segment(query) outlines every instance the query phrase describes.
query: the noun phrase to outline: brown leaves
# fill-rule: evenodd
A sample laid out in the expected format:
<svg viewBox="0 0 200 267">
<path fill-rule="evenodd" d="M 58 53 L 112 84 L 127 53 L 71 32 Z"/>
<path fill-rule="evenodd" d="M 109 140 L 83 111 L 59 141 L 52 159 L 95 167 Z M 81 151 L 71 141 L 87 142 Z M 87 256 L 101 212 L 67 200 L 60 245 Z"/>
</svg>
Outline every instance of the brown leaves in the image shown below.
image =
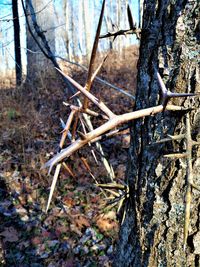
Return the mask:
<svg viewBox="0 0 200 267">
<path fill-rule="evenodd" d="M 19 240 L 18 233 L 16 229 L 14 227 L 10 226 L 11 227 L 5 227 L 5 230 L 4 231 L 0 233 L 0 236 L 3 236 L 4 238 L 4 240 L 3 238 L 4 242 L 15 242 Z"/>
<path fill-rule="evenodd" d="M 96 221 L 97 227 L 98 227 L 100 231 L 105 233 L 110 231 L 114 229 L 116 232 L 118 229 L 118 225 L 116 221 L 116 215 L 114 211 L 110 211 L 110 212 L 104 215 L 102 215 L 98 216 Z"/>
<path fill-rule="evenodd" d="M 74 220 L 75 225 L 77 226 L 79 230 L 81 230 L 86 227 L 90 227 L 90 224 L 86 217 L 82 215 L 79 215 L 73 218 Z"/>
</svg>

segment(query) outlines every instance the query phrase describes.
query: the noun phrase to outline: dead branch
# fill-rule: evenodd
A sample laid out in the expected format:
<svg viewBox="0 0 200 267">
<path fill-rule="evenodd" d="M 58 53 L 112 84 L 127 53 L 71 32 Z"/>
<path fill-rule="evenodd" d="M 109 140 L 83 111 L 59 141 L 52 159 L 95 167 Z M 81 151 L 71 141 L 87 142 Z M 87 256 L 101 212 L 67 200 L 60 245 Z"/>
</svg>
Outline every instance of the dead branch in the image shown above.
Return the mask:
<svg viewBox="0 0 200 267">
<path fill-rule="evenodd" d="M 63 76 L 71 82 L 77 89 L 78 90 L 88 99 L 92 102 L 101 110 L 110 118 L 114 117 L 115 115 L 103 102 L 99 100 L 87 90 L 74 80 L 59 69 L 57 69 Z"/>
<path fill-rule="evenodd" d="M 131 34 L 136 34 L 138 40 L 139 38 L 140 40 L 141 29 L 127 29 L 125 30 L 120 30 L 112 32 L 109 32 L 105 34 L 100 36 L 100 39 L 112 37 L 116 38 L 117 36 L 121 36 L 121 35 L 125 36 Z"/>
<path fill-rule="evenodd" d="M 107 86 L 112 88 L 121 93 L 134 100 L 135 100 L 135 96 L 134 96 L 131 94 L 125 91 L 121 88 L 117 87 L 119 86 L 114 85 L 107 81 L 97 76 L 96 75 L 94 79 L 100 83 L 104 85 L 108 85 Z M 58 58 L 69 63 L 81 68 L 82 69 L 85 71 L 88 71 L 88 68 L 76 62 L 74 62 L 59 56 L 56 56 L 56 58 Z M 79 94 L 79 93 L 80 92 L 76 93 Z"/>
<path fill-rule="evenodd" d="M 94 64 L 96 56 L 98 45 L 101 28 L 103 19 L 105 4 L 105 0 L 104 0 L 102 4 L 101 12 L 100 15 L 98 24 L 95 38 L 92 50 L 92 52 L 89 67 L 88 73 L 87 80 L 85 88 L 89 91 L 90 91 L 94 78 L 96 75 L 93 77 L 94 68 Z M 88 106 L 88 98 L 84 98 L 83 108 L 86 109 Z M 97 73 L 100 69 L 102 65 L 101 63 L 100 67 L 96 73 L 97 75 Z"/>
<path fill-rule="evenodd" d="M 90 132 L 86 134 L 84 140 L 80 139 L 77 140 L 65 149 L 64 149 L 50 160 L 46 163 L 44 167 L 50 167 L 50 172 L 54 165 L 62 161 L 66 158 L 70 156 L 75 152 L 90 142 L 99 137 L 105 133 L 124 123 L 126 123 L 129 121 L 144 117 L 153 115 L 159 113 L 163 111 L 163 105 L 159 105 L 159 106 L 152 107 L 120 115 L 115 115 L 108 120 L 107 122 Z M 172 110 L 172 106 L 170 105 L 169 104 L 169 109 L 167 104 L 166 109 L 167 110 Z"/>
</svg>

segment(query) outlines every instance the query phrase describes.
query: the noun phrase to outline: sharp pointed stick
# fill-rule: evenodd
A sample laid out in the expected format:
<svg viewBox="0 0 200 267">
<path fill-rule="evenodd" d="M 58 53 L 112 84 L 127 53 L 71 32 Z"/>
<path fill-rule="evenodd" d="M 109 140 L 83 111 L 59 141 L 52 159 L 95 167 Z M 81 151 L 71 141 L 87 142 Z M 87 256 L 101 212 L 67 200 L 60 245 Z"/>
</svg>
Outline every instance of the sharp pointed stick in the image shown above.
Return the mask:
<svg viewBox="0 0 200 267">
<path fill-rule="evenodd" d="M 70 104 L 63 101 L 63 104 L 67 107 L 71 106 L 70 105 Z"/>
<path fill-rule="evenodd" d="M 100 151 L 100 155 L 101 161 L 102 161 L 105 168 L 108 174 L 110 179 L 111 179 L 112 182 L 115 177 L 114 171 L 111 164 L 108 161 L 105 156 L 104 152 L 100 143 L 98 142 L 96 142 L 96 148 L 99 153 Z M 87 129 L 88 127 L 89 131 L 93 131 L 94 129 L 92 124 L 90 120 L 88 120 L 88 117 L 84 114 L 83 113 L 83 118 L 84 118 L 87 125 Z"/>
<path fill-rule="evenodd" d="M 96 56 L 97 50 L 99 39 L 102 23 L 103 19 L 105 4 L 105 0 L 103 0 L 103 2 L 102 6 L 99 20 L 96 33 L 95 40 L 93 46 L 90 62 L 89 67 L 87 80 L 85 88 L 89 91 L 90 91 L 92 84 L 92 75 L 94 67 L 94 63 Z M 83 108 L 86 109 L 88 105 L 88 99 L 86 98 L 84 98 Z"/>
<path fill-rule="evenodd" d="M 171 98 L 175 98 L 186 97 L 191 97 L 197 95 L 193 93 L 176 93 L 168 92 L 168 96 Z"/>
<path fill-rule="evenodd" d="M 161 112 L 162 112 L 164 106 L 160 105 L 158 106 L 157 106 L 145 109 L 123 114 L 121 115 L 117 115 L 102 125 L 86 134 L 86 139 L 84 140 L 79 139 L 74 142 L 66 148 L 62 150 L 59 154 L 56 155 L 46 163 L 43 167 L 43 168 L 48 167 L 50 167 L 50 169 L 56 164 L 72 154 L 96 138 L 113 129 L 123 123 L 126 123 L 131 120 L 144 117 Z M 165 108 L 168 109 L 168 106 Z"/>
<path fill-rule="evenodd" d="M 168 154 L 164 155 L 165 158 L 169 158 L 176 159 L 186 158 L 187 157 L 187 153 L 174 153 L 172 154 Z"/>
<path fill-rule="evenodd" d="M 101 110 L 110 118 L 114 117 L 115 116 L 116 116 L 104 103 L 100 101 L 88 91 L 74 80 L 70 77 L 67 75 L 62 71 L 58 69 L 57 69 L 60 73 L 74 85 L 77 89 L 78 90 L 80 91 L 92 102 Z"/>
<path fill-rule="evenodd" d="M 104 188 L 104 190 L 110 193 L 115 196 L 115 200 L 117 201 L 119 200 L 116 200 L 116 197 L 120 198 L 118 197 L 122 196 L 118 193 L 110 189 Z M 100 187 L 100 189 L 101 189 L 101 188 Z"/>
<path fill-rule="evenodd" d="M 86 130 L 84 122 L 80 116 L 80 118 L 81 124 L 85 135 L 87 133 Z M 97 163 L 98 163 L 95 153 L 93 149 L 91 149 L 91 152 L 96 162 Z M 89 141 L 88 145 L 91 147 L 91 143 Z M 85 123 L 87 124 L 88 121 L 86 119 Z"/>
<path fill-rule="evenodd" d="M 56 168 L 53 179 L 51 186 L 48 200 L 47 204 L 46 211 L 47 212 L 49 208 L 53 194 L 56 184 L 60 171 L 61 167 L 61 163 L 59 163 L 56 167 Z M 69 128 L 73 119 L 73 117 L 76 111 L 74 110 L 72 110 L 67 121 L 65 128 L 60 141 L 59 148 L 62 149 L 65 140 L 69 130 Z M 50 174 L 51 169 L 50 167 L 49 172 Z"/>
<path fill-rule="evenodd" d="M 185 134 L 178 134 L 180 135 L 171 136 L 173 135 L 168 135 L 170 139 L 171 137 L 171 140 L 181 140 L 185 138 Z"/>
<path fill-rule="evenodd" d="M 140 39 L 141 29 L 137 28 L 135 29 L 119 30 L 117 31 L 109 32 L 100 36 L 100 39 L 112 37 L 114 37 L 114 41 L 117 37 L 117 36 L 124 35 L 122 36 L 130 34 L 136 34 L 137 38 Z"/>
<path fill-rule="evenodd" d="M 99 65 L 95 72 L 93 74 L 91 78 L 91 83 L 93 83 L 93 82 L 96 77 L 98 73 L 102 67 L 108 56 L 108 53 L 106 56 Z"/>
<path fill-rule="evenodd" d="M 171 111 L 185 111 L 185 112 L 193 110 L 195 108 L 187 108 L 180 106 L 169 104 L 166 106 L 166 110 Z"/>
<path fill-rule="evenodd" d="M 192 186 L 188 185 L 186 190 L 185 203 L 186 201 L 185 208 L 185 214 L 184 231 L 184 239 L 183 243 L 184 247 L 184 252 L 186 249 L 188 234 L 190 219 L 190 215 L 191 199 L 191 187 Z"/>
<path fill-rule="evenodd" d="M 75 176 L 73 172 L 69 166 L 64 162 L 62 164 L 66 171 L 74 178 L 75 178 Z"/>
<path fill-rule="evenodd" d="M 117 189 L 125 190 L 126 188 L 126 186 L 121 184 L 111 183 L 107 183 L 109 184 L 98 184 L 97 186 L 102 188 Z"/>
<path fill-rule="evenodd" d="M 61 150 L 63 146 L 66 138 L 68 134 L 69 129 L 73 119 L 74 115 L 76 112 L 75 110 L 72 110 L 68 118 L 65 128 L 64 128 L 63 132 L 60 142 L 59 146 Z"/>
<path fill-rule="evenodd" d="M 62 119 L 63 118 L 60 118 L 60 122 L 61 122 L 62 129 L 64 129 L 66 125 Z"/>
<path fill-rule="evenodd" d="M 158 71 L 157 73 L 157 77 L 160 87 L 162 91 L 163 97 L 167 97 L 166 96 L 168 92 L 168 91 Z"/>
<path fill-rule="evenodd" d="M 74 98 L 75 97 L 76 97 L 81 93 L 79 91 L 74 94 L 69 98 L 70 100 Z"/>
<path fill-rule="evenodd" d="M 72 142 L 74 142 L 75 141 L 75 137 L 78 123 L 79 119 L 79 113 L 76 113 L 75 116 L 75 118 L 72 130 Z"/>
<path fill-rule="evenodd" d="M 91 149 L 91 152 L 94 159 L 96 163 L 96 164 L 100 164 L 99 163 L 96 156 L 94 149 Z"/>
<path fill-rule="evenodd" d="M 175 140 L 182 140 L 185 136 L 185 134 L 178 134 L 180 135 L 171 136 L 173 135 L 168 135 L 168 138 L 165 138 L 160 140 L 156 142 L 156 144 L 161 143 L 162 143 Z"/>
<path fill-rule="evenodd" d="M 122 221 L 121 222 L 121 226 L 123 224 L 126 216 L 126 205 L 123 213 Z"/>
<path fill-rule="evenodd" d="M 81 161 L 82 161 L 87 171 L 88 170 L 90 173 L 91 171 L 91 170 L 86 158 L 82 157 L 81 156 Z"/>
<path fill-rule="evenodd" d="M 56 167 L 56 168 L 52 182 L 51 186 L 48 200 L 46 210 L 45 212 L 47 213 L 48 210 L 52 199 L 53 194 L 57 181 L 60 171 L 61 167 L 61 166 L 60 162 Z"/>
<path fill-rule="evenodd" d="M 193 183 L 191 184 L 192 188 L 193 188 L 200 192 L 200 187 Z"/>
<path fill-rule="evenodd" d="M 130 29 L 136 29 L 135 23 L 134 23 L 131 10 L 129 4 L 128 4 L 127 8 L 127 12 L 128 18 Z"/>
<path fill-rule="evenodd" d="M 117 208 L 117 213 L 118 215 L 123 205 L 124 201 L 126 198 L 125 197 L 121 199 L 119 203 L 118 210 Z"/>
<path fill-rule="evenodd" d="M 196 146 L 200 145 L 200 141 L 194 141 L 193 140 L 192 145 L 194 146 L 198 145 Z"/>
<path fill-rule="evenodd" d="M 192 191 L 193 177 L 192 157 L 192 140 L 191 133 L 190 118 L 188 112 L 186 115 L 186 143 L 187 161 L 187 182 L 186 180 L 187 186 L 186 190 L 185 203 L 185 213 L 184 232 L 184 251 L 186 248 L 188 235 L 190 220 L 190 212 L 192 196 Z"/>
</svg>

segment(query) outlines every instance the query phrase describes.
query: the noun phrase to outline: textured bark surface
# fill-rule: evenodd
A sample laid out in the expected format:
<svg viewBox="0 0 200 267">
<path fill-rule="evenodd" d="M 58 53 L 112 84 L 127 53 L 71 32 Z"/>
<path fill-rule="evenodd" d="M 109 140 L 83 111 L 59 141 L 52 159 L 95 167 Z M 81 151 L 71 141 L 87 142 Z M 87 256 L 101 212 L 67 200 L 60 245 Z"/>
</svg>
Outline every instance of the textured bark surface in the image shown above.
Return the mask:
<svg viewBox="0 0 200 267">
<path fill-rule="evenodd" d="M 160 266 L 200 266 L 199 256 L 200 252 L 200 220 L 199 216 L 200 205 L 199 196 L 200 192 L 193 190 L 192 197 L 190 225 L 186 251 L 183 250 L 183 239 L 186 180 L 186 159 L 169 159 L 162 156 L 166 154 L 185 151 L 185 141 L 156 144 L 154 143 L 170 134 L 173 135 L 185 132 L 185 116 L 183 112 L 163 112 L 165 113 L 134 121 L 131 130 L 132 143 L 129 156 L 129 164 L 127 172 L 127 182 L 130 188 L 130 200 L 126 208 L 126 217 L 120 231 L 120 237 L 113 266 Z M 199 67 L 198 63 L 200 46 L 199 25 L 200 1 L 166 0 L 145 0 L 144 5 L 144 14 L 139 63 L 138 64 L 138 83 L 136 97 L 136 110 L 156 105 L 161 101 L 159 85 L 157 81 L 155 69 L 159 70 L 168 89 L 174 92 L 200 92 Z M 182 99 L 171 100 L 174 104 L 197 108 L 190 113 L 192 128 L 192 136 L 195 141 L 200 139 L 200 112 L 199 108 L 200 100 L 197 96 L 189 99 Z M 194 182 L 200 186 L 200 150 L 197 146 L 193 148 L 193 160 Z"/>
<path fill-rule="evenodd" d="M 55 74 L 52 64 L 49 59 L 45 57 L 36 43 L 29 31 L 27 26 L 27 78 L 34 82 L 43 77 L 49 77 L 51 73 Z M 55 28 L 54 21 L 55 19 L 53 5 L 54 5 L 53 1 L 43 0 L 27 0 L 27 14 L 31 13 L 28 3 L 28 1 L 32 3 L 36 16 L 37 24 L 39 25 L 41 33 L 44 33 L 49 46 L 51 49 L 52 53 L 55 53 Z M 36 32 L 35 32 L 32 19 L 30 15 L 28 15 L 28 20 L 32 31 L 38 41 L 45 50 L 43 42 Z"/>
</svg>

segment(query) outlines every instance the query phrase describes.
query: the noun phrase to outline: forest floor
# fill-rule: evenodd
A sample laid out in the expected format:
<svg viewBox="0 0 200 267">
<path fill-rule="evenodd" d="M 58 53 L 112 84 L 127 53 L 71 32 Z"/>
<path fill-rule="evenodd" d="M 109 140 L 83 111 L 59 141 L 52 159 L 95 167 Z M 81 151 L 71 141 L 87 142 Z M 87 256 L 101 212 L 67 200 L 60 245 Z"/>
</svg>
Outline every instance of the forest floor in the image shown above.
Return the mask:
<svg viewBox="0 0 200 267">
<path fill-rule="evenodd" d="M 61 102 L 67 101 L 62 82 L 48 77 L 47 79 L 42 78 L 36 85 L 25 84 L 19 88 L 1 88 L 0 93 L 0 220 L 0 266 L 38 267 L 43 266 L 53 267 L 58 266 L 68 267 L 75 266 L 110 266 L 113 258 L 114 247 L 117 241 L 119 225 L 116 216 L 117 206 L 108 205 L 105 200 L 105 196 L 94 184 L 93 179 L 81 161 L 77 153 L 70 160 L 70 166 L 74 174 L 71 175 L 63 169 L 58 181 L 49 210 L 45 213 L 52 176 L 47 175 L 47 170 L 41 170 L 41 166 L 57 152 L 61 132 L 60 117 L 66 122 L 69 111 Z M 136 67 L 138 55 L 137 47 L 132 47 L 127 50 L 122 59 L 117 58 L 117 54 L 112 53 L 98 76 L 134 95 L 136 83 Z M 106 157 L 112 165 L 116 176 L 115 181 L 119 183 L 124 182 L 128 150 L 130 139 L 127 130 L 124 135 L 120 135 L 102 142 L 103 149 Z M 132 111 L 134 104 L 133 100 L 102 84 L 95 82 L 92 91 L 98 97 L 105 101 L 114 112 L 121 114 L 128 111 Z M 92 173 L 97 181 L 103 183 L 111 182 L 97 152 L 98 164 L 94 161 L 90 148 L 83 148 L 81 152 L 87 159 Z M 83 85 L 86 79 L 87 74 L 79 69 L 68 64 L 65 69 L 70 69 L 71 74 L 76 81 Z"/>
</svg>

